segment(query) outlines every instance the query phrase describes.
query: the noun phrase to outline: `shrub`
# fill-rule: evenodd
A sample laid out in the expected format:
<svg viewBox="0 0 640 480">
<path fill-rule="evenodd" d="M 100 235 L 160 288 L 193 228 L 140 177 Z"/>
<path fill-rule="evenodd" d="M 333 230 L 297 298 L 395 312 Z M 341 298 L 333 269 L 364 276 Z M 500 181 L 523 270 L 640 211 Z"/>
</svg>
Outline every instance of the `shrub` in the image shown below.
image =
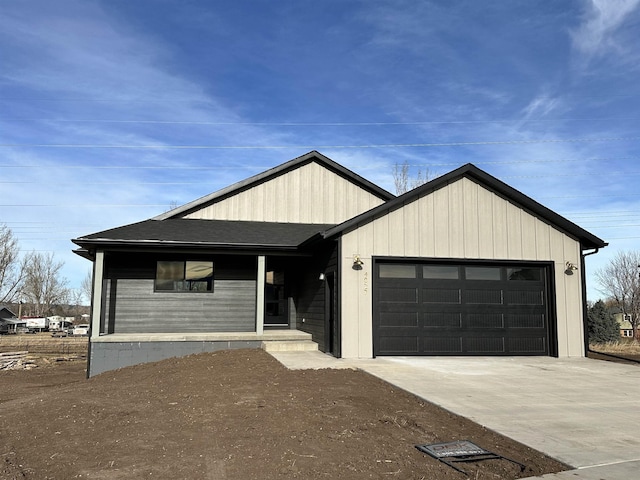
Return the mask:
<svg viewBox="0 0 640 480">
<path fill-rule="evenodd" d="M 620 327 L 615 319 L 601 300 L 600 300 L 587 310 L 588 318 L 588 334 L 590 343 L 595 343 L 620 342 Z"/>
</svg>

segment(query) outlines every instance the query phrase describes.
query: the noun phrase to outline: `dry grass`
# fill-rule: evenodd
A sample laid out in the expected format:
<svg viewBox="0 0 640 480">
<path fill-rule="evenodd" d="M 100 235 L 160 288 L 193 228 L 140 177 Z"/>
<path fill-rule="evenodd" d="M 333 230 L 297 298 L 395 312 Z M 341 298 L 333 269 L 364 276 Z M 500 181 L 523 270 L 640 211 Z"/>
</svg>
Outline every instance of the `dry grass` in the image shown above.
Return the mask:
<svg viewBox="0 0 640 480">
<path fill-rule="evenodd" d="M 640 343 L 636 340 L 631 340 L 625 339 L 618 342 L 612 342 L 593 344 L 590 345 L 590 350 L 595 353 L 589 353 L 588 357 L 611 361 L 625 360 L 639 365 L 640 362 Z"/>
<path fill-rule="evenodd" d="M 640 355 L 640 342 L 633 340 L 623 340 L 619 342 L 612 342 L 592 344 L 590 346 L 594 351 L 616 354 L 623 354 Z"/>
<path fill-rule="evenodd" d="M 33 353 L 59 355 L 83 355 L 87 353 L 88 341 L 88 337 L 79 337 L 53 338 L 50 333 L 46 332 L 35 334 L 0 335 L 0 352 L 23 351 L 27 351 L 31 354 Z"/>
</svg>

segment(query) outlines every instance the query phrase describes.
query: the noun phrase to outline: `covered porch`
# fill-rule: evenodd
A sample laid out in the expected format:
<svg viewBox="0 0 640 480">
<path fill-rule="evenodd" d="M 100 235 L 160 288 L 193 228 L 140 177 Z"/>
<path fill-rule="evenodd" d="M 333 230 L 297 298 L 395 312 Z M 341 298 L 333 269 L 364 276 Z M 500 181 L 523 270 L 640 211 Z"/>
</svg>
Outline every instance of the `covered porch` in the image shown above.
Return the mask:
<svg viewBox="0 0 640 480">
<path fill-rule="evenodd" d="M 321 350 L 338 354 L 338 332 L 326 339 L 326 318 L 332 319 L 332 332 L 337 332 L 337 245 L 336 241 L 324 242 L 318 235 L 327 225 L 177 219 L 160 222 L 152 220 L 74 240 L 82 247 L 77 253 L 91 260 L 94 265 L 90 343 L 90 375 L 118 367 L 201 352 L 233 348 L 284 348 L 291 348 L 295 340 L 305 342 L 292 348 L 309 348 L 313 340 Z"/>
</svg>

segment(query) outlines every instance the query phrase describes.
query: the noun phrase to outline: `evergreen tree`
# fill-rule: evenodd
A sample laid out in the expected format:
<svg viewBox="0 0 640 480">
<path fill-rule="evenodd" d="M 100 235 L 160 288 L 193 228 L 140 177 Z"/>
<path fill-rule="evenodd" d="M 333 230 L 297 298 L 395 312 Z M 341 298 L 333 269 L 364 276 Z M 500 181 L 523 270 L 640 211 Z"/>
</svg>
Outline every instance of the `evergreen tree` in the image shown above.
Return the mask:
<svg viewBox="0 0 640 480">
<path fill-rule="evenodd" d="M 587 312 L 588 316 L 588 328 L 589 342 L 593 343 L 619 342 L 620 338 L 620 328 L 617 322 L 613 316 L 602 301 L 598 300 Z"/>
</svg>

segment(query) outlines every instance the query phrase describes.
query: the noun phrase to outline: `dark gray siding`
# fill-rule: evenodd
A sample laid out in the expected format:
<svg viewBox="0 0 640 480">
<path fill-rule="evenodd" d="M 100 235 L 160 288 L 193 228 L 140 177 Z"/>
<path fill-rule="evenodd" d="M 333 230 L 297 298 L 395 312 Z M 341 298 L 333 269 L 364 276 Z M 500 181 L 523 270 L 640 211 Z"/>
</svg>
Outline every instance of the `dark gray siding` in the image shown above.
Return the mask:
<svg viewBox="0 0 640 480">
<path fill-rule="evenodd" d="M 105 295 L 105 325 L 102 333 L 139 333 L 238 332 L 255 330 L 256 300 L 256 257 L 235 256 L 225 257 L 170 257 L 170 259 L 208 259 L 214 261 L 214 291 L 198 293 L 184 292 L 154 292 L 156 262 L 161 258 L 142 255 L 121 255 L 107 259 Z"/>
<path fill-rule="evenodd" d="M 316 253 L 306 269 L 301 272 L 296 301 L 296 325 L 297 329 L 311 334 L 314 342 L 318 343 L 318 348 L 322 351 L 327 351 L 326 338 L 326 286 L 325 281 L 319 281 L 319 273 L 337 272 L 337 242 L 333 242 Z"/>
</svg>

